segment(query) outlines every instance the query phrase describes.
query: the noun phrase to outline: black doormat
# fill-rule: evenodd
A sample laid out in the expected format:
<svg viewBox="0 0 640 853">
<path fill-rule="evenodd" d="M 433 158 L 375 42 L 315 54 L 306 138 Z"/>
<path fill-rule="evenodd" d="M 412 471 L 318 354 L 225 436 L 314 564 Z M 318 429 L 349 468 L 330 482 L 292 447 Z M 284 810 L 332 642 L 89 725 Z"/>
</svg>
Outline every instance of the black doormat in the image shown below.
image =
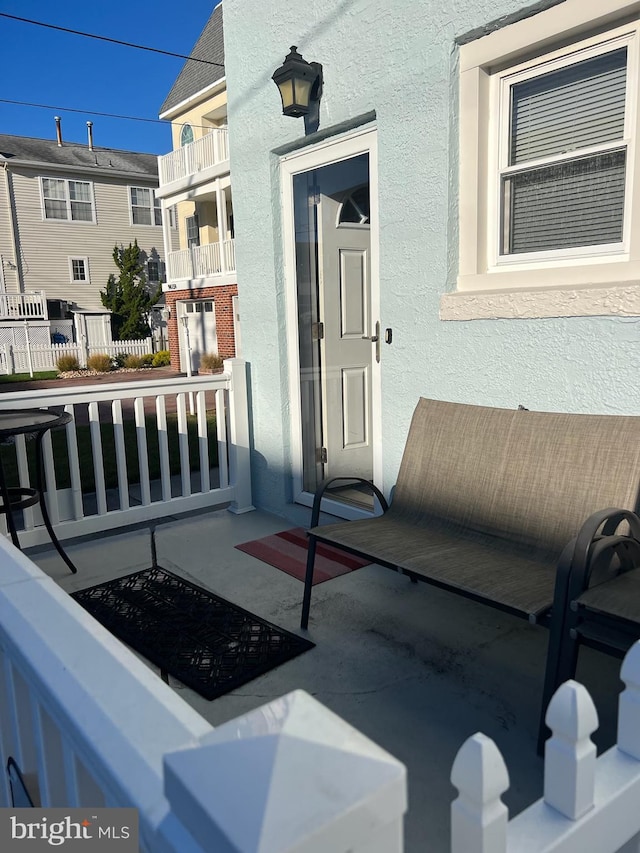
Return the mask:
<svg viewBox="0 0 640 853">
<path fill-rule="evenodd" d="M 314 646 L 312 642 L 280 628 L 204 589 L 160 567 L 154 567 L 73 593 L 72 597 L 113 634 L 159 667 L 208 700 L 212 700 L 293 658 Z"/>
</svg>

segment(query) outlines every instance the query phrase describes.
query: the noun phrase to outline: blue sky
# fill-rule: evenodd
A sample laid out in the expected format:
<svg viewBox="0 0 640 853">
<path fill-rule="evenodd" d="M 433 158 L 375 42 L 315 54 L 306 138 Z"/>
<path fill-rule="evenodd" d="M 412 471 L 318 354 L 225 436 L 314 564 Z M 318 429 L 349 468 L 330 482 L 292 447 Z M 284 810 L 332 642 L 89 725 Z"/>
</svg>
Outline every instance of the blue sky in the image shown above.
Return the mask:
<svg viewBox="0 0 640 853">
<path fill-rule="evenodd" d="M 90 110 L 156 119 L 160 108 L 185 60 L 151 53 L 0 18 L 1 47 L 0 54 L 0 98 L 79 109 L 82 113 L 60 112 L 64 139 L 76 142 L 87 142 L 86 120 L 94 121 L 94 145 L 161 154 L 171 150 L 169 125 L 118 120 L 89 114 Z M 58 0 L 0 0 L 0 12 L 188 55 L 218 1 L 212 0 Z M 0 103 L 0 133 L 55 139 L 55 109 L 41 109 Z"/>
</svg>

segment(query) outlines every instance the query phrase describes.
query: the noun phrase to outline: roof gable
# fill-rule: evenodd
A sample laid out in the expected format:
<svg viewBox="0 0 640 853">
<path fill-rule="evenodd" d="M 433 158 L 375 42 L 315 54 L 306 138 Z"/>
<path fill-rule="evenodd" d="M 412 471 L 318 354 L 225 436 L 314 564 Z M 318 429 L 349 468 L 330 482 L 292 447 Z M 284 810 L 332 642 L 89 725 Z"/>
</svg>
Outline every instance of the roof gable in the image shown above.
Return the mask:
<svg viewBox="0 0 640 853">
<path fill-rule="evenodd" d="M 160 109 L 161 115 L 172 108 L 221 79 L 225 76 L 222 2 L 220 2 L 214 9 L 201 34 L 189 55 L 197 59 L 203 59 L 220 65 L 214 65 L 186 60 L 170 91 Z"/>
</svg>

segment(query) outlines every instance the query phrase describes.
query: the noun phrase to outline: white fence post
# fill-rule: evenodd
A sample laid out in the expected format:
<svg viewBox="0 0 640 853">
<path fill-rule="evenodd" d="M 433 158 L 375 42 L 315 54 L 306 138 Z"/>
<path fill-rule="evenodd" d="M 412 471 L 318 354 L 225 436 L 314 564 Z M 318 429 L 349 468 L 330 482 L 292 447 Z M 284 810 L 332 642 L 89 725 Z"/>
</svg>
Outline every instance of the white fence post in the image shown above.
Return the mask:
<svg viewBox="0 0 640 853">
<path fill-rule="evenodd" d="M 224 371 L 231 373 L 231 387 L 229 393 L 229 417 L 230 421 L 229 444 L 229 471 L 230 483 L 234 489 L 235 499 L 229 508 L 231 512 L 239 514 L 253 510 L 251 487 L 251 465 L 249 441 L 249 423 L 246 363 L 241 359 L 236 358 L 224 360 Z"/>
<path fill-rule="evenodd" d="M 618 749 L 637 760 L 640 760 L 640 640 L 631 647 L 625 657 L 621 670 L 620 676 L 625 685 L 625 690 L 620 694 L 618 717 L 618 736 L 617 743 Z"/>
<path fill-rule="evenodd" d="M 337 853 L 403 853 L 402 818 L 407 806 L 405 766 L 303 691 L 297 690 L 226 724 L 204 736 L 197 747 L 164 755 L 165 791 L 173 816 L 186 826 L 203 849 L 224 853 L 278 853 L 282 851 L 324 851 Z"/>
<path fill-rule="evenodd" d="M 598 728 L 598 716 L 592 699 L 584 686 L 570 679 L 558 688 L 547 709 L 546 722 L 553 734 L 546 742 L 544 776 L 544 801 L 569 819 L 576 820 L 593 807 L 596 763 L 596 748 L 589 736 Z"/>
<path fill-rule="evenodd" d="M 460 793 L 451 805 L 451 853 L 505 853 L 508 816 L 508 809 L 501 800 L 501 795 L 509 788 L 509 776 L 503 758 L 493 740 L 478 732 L 466 741 L 457 754 L 452 768 L 451 781 Z"/>
</svg>

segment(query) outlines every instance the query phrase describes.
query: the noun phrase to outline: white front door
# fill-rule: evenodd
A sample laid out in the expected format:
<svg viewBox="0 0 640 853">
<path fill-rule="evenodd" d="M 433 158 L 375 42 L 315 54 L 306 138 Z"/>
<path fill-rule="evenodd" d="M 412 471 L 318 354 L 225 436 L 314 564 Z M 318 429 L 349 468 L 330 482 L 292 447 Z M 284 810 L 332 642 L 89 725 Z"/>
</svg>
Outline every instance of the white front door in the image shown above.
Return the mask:
<svg viewBox="0 0 640 853">
<path fill-rule="evenodd" d="M 217 338 L 215 318 L 215 307 L 212 299 L 182 303 L 180 324 L 181 328 L 181 369 L 188 373 L 192 371 L 197 371 L 199 367 L 201 356 L 206 353 L 217 353 Z"/>
<path fill-rule="evenodd" d="M 380 481 L 379 400 L 379 345 L 372 341 L 378 324 L 377 252 L 372 243 L 372 227 L 377 227 L 377 218 L 371 219 L 371 189 L 370 154 L 375 148 L 375 132 L 325 147 L 317 152 L 308 152 L 286 164 L 291 191 L 289 211 L 292 243 L 289 249 L 291 319 L 296 335 L 289 337 L 297 372 L 292 378 L 292 391 L 299 399 L 292 412 L 293 441 L 300 449 L 300 469 L 293 474 L 296 498 L 306 504 L 322 480 L 334 477 L 360 477 Z M 333 496 L 341 502 L 355 500 L 344 494 Z"/>
<path fill-rule="evenodd" d="M 351 222 L 355 193 L 362 199 L 370 190 L 367 184 L 341 196 L 321 195 L 319 203 L 319 244 L 322 248 L 319 270 L 319 305 L 323 334 L 321 338 L 321 373 L 325 477 L 356 476 L 371 479 L 373 474 L 371 390 L 372 382 L 372 340 L 370 261 L 370 233 L 367 202 L 362 213 L 362 222 Z M 346 204 L 350 214 L 345 220 L 343 213 Z"/>
</svg>

